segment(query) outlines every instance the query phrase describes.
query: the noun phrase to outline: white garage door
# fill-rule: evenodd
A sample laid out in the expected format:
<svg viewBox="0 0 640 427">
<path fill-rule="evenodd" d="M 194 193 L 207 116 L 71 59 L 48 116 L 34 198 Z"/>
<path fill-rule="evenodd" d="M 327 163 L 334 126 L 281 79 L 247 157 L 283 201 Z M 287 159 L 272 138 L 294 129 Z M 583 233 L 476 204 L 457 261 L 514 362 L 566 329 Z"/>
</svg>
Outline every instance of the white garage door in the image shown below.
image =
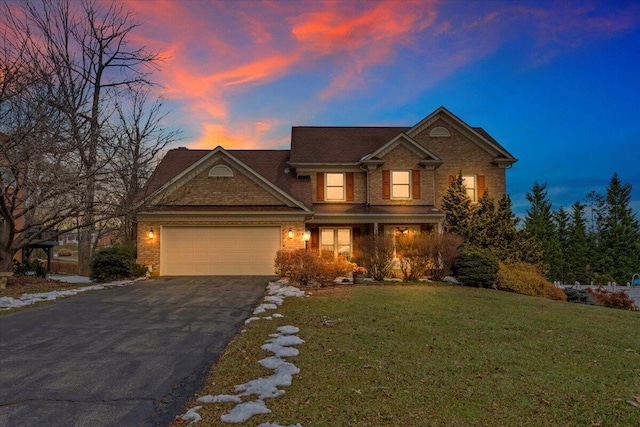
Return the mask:
<svg viewBox="0 0 640 427">
<path fill-rule="evenodd" d="M 170 227 L 164 226 L 162 230 L 161 241 L 161 275 L 169 276 L 182 275 L 274 275 L 274 259 L 277 251 L 281 246 L 281 227 Z"/>
</svg>

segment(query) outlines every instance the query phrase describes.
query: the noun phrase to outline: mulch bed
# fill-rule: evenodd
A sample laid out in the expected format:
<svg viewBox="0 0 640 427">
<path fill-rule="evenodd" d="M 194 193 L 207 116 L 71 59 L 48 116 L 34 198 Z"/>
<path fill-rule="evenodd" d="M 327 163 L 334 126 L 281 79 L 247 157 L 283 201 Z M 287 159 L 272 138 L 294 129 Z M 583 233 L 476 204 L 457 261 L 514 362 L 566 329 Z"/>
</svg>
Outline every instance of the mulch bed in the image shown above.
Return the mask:
<svg viewBox="0 0 640 427">
<path fill-rule="evenodd" d="M 17 298 L 26 293 L 39 293 L 65 289 L 71 289 L 79 287 L 80 285 L 76 283 L 68 283 L 32 276 L 12 276 L 7 279 L 6 289 L 0 289 L 0 297 L 10 297 Z"/>
</svg>

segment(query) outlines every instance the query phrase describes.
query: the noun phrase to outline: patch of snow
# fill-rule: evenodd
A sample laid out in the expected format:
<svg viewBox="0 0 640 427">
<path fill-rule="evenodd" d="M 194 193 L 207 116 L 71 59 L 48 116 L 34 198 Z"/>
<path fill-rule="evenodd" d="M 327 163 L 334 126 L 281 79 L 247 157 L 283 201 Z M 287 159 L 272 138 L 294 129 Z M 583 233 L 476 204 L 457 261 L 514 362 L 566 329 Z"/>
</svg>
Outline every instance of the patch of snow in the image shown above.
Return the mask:
<svg viewBox="0 0 640 427">
<path fill-rule="evenodd" d="M 264 298 L 264 299 L 266 302 L 271 303 L 278 305 L 282 305 L 284 300 L 283 299 L 281 296 L 273 295 L 269 295 Z"/>
<path fill-rule="evenodd" d="M 198 410 L 202 408 L 202 406 L 196 406 L 194 407 L 189 409 L 181 418 L 182 420 L 194 422 L 194 423 L 199 421 L 203 418 L 197 413 Z"/>
<path fill-rule="evenodd" d="M 293 376 L 301 371 L 293 363 L 287 362 L 282 358 L 297 356 L 300 352 L 292 346 L 301 344 L 305 341 L 294 335 L 299 332 L 299 328 L 291 325 L 278 327 L 278 333 L 272 334 L 261 348 L 275 354 L 259 361 L 262 366 L 273 371 L 273 375 L 252 380 L 246 383 L 235 386 L 236 395 L 203 396 L 197 400 L 204 403 L 217 402 L 234 402 L 238 403 L 228 413 L 221 416 L 221 421 L 229 423 L 239 423 L 248 421 L 253 415 L 271 413 L 262 399 L 279 397 L 286 392 L 278 387 L 291 385 Z M 305 292 L 293 286 L 288 286 L 286 279 L 268 283 L 264 304 L 260 304 L 254 311 L 254 315 L 263 313 L 267 310 L 274 310 L 283 303 L 284 298 L 291 297 L 305 297 Z M 261 319 L 284 318 L 282 314 L 276 313 L 272 316 L 260 317 L 255 316 L 246 320 L 245 324 Z M 241 397 L 256 395 L 258 400 L 241 403 Z M 265 423 L 264 427 L 285 427 L 278 424 Z M 287 427 L 301 427 L 299 423 Z"/>
<path fill-rule="evenodd" d="M 230 412 L 221 416 L 221 421 L 231 423 L 241 423 L 246 421 L 256 414 L 264 414 L 272 412 L 266 406 L 262 400 L 257 400 L 239 404 L 234 407 Z"/>
<path fill-rule="evenodd" d="M 89 277 L 76 275 L 67 276 L 63 275 L 48 275 L 47 277 L 51 279 L 68 283 L 91 283 L 91 279 Z"/>
<path fill-rule="evenodd" d="M 266 342 L 268 342 L 284 347 L 299 345 L 304 343 L 305 341 L 294 335 L 282 335 L 277 337 L 270 339 Z"/>
<path fill-rule="evenodd" d="M 18 298 L 6 297 L 0 297 L 0 310 L 4 310 L 26 306 L 40 302 L 47 301 L 53 301 L 61 297 L 74 296 L 82 292 L 100 290 L 113 287 L 119 287 L 132 284 L 134 282 L 129 280 L 127 281 L 116 281 L 104 284 L 99 284 L 72 289 L 59 290 L 33 294 L 24 294 Z"/>
<path fill-rule="evenodd" d="M 215 403 L 228 402 L 241 403 L 243 399 L 236 395 L 228 395 L 223 394 L 214 396 L 210 395 L 203 396 L 197 399 L 198 402 L 207 403 Z"/>
<path fill-rule="evenodd" d="M 282 326 L 278 328 L 278 330 L 281 334 L 285 335 L 289 335 L 296 334 L 299 332 L 299 328 L 294 326 L 288 325 L 284 326 Z"/>
<path fill-rule="evenodd" d="M 460 282 L 454 277 L 450 276 L 446 276 L 443 280 L 445 282 L 453 284 L 460 284 Z"/>
<path fill-rule="evenodd" d="M 273 310 L 277 309 L 277 305 L 270 303 L 263 303 L 265 304 L 260 304 L 254 311 L 253 313 L 254 315 L 263 313 L 267 310 Z"/>
<path fill-rule="evenodd" d="M 286 426 L 281 425 L 276 423 L 264 423 L 260 424 L 256 427 L 302 427 L 301 423 L 300 425 L 299 423 Z"/>
<path fill-rule="evenodd" d="M 272 343 L 268 343 L 261 346 L 263 350 L 272 352 L 277 357 L 293 357 L 297 356 L 300 352 L 296 348 L 280 346 L 280 345 Z"/>
</svg>

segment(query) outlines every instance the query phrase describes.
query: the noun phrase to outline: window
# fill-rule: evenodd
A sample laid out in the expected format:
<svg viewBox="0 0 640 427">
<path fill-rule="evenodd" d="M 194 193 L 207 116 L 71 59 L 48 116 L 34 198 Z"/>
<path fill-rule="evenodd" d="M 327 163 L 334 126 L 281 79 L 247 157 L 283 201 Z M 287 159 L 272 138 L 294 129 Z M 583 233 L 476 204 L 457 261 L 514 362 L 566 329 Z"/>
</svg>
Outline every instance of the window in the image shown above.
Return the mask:
<svg viewBox="0 0 640 427">
<path fill-rule="evenodd" d="M 345 173 L 327 173 L 325 182 L 326 188 L 326 200 L 341 201 L 345 200 Z"/>
<path fill-rule="evenodd" d="M 409 199 L 411 196 L 411 171 L 391 171 L 391 199 Z"/>
<path fill-rule="evenodd" d="M 352 243 L 351 242 L 351 228 L 320 228 L 320 250 L 322 254 L 326 253 L 333 254 L 333 257 L 342 256 L 346 259 L 350 259 Z"/>
<path fill-rule="evenodd" d="M 478 198 L 477 197 L 477 192 L 476 175 L 462 175 L 463 183 L 464 187 L 465 185 L 467 195 L 472 202 L 477 202 Z"/>
<path fill-rule="evenodd" d="M 233 172 L 228 166 L 224 165 L 215 165 L 209 172 L 208 176 L 211 178 L 233 178 L 234 176 Z"/>
</svg>

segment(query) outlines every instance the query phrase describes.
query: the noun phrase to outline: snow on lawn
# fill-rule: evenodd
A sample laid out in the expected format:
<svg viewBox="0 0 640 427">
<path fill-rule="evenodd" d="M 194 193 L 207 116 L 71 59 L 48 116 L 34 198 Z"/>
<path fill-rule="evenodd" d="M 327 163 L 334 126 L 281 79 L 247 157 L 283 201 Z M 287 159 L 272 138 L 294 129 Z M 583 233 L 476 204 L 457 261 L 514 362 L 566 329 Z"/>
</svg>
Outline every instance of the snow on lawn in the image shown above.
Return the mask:
<svg viewBox="0 0 640 427">
<path fill-rule="evenodd" d="M 45 301 L 53 301 L 58 298 L 72 296 L 88 291 L 102 290 L 108 288 L 124 286 L 129 285 L 140 279 L 133 280 L 116 281 L 108 283 L 92 285 L 73 289 L 58 290 L 40 293 L 30 294 L 25 293 L 18 298 L 6 297 L 0 297 L 0 311 L 15 308 L 22 307 Z M 59 280 L 71 283 L 91 283 L 88 278 L 80 276 L 71 276 L 64 278 L 71 280 L 66 280 L 57 278 L 54 280 Z"/>
<path fill-rule="evenodd" d="M 300 352 L 292 346 L 300 345 L 306 342 L 295 335 L 300 331 L 298 327 L 290 325 L 278 327 L 277 332 L 270 335 L 261 348 L 274 354 L 259 361 L 262 366 L 273 371 L 273 375 L 257 379 L 235 386 L 236 395 L 205 395 L 196 400 L 201 403 L 228 402 L 238 403 L 229 412 L 221 416 L 221 421 L 229 423 L 241 423 L 249 420 L 253 415 L 271 413 L 263 400 L 280 396 L 286 392 L 278 387 L 291 385 L 293 376 L 299 373 L 300 369 L 283 358 L 296 356 Z M 286 281 L 270 282 L 267 288 L 267 295 L 262 303 L 254 311 L 254 315 L 265 313 L 268 310 L 274 310 L 288 297 L 302 297 L 306 294 L 299 289 L 292 286 L 286 286 Z M 200 420 L 197 411 L 202 406 L 196 406 L 187 411 L 181 419 L 194 423 Z M 271 316 L 263 317 L 252 317 L 246 320 L 245 325 L 256 320 L 268 320 L 285 317 L 277 312 Z M 263 423 L 257 427 L 285 427 L 275 423 Z M 243 402 L 241 398 L 256 395 L 258 399 Z M 301 427 L 300 423 L 286 427 Z"/>
</svg>

